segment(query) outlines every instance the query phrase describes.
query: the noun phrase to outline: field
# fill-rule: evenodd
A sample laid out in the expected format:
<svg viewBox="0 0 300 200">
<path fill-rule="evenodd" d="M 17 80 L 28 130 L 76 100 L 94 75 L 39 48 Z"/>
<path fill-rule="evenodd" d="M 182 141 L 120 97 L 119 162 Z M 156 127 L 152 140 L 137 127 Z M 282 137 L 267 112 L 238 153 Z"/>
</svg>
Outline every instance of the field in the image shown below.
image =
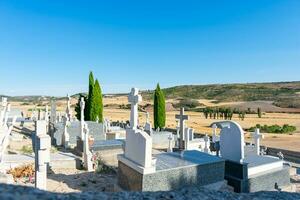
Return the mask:
<svg viewBox="0 0 300 200">
<path fill-rule="evenodd" d="M 238 106 L 242 106 L 245 108 L 251 108 L 255 109 L 257 106 L 261 106 L 262 110 L 264 111 L 262 118 L 258 118 L 256 114 L 247 114 L 244 121 L 239 120 L 236 114 L 233 117 L 234 120 L 241 124 L 242 128 L 246 129 L 256 125 L 256 124 L 267 125 L 272 125 L 276 124 L 281 125 L 288 124 L 296 126 L 297 129 L 295 133 L 291 134 L 265 134 L 265 138 L 262 140 L 262 144 L 267 146 L 292 150 L 300 152 L 300 114 L 296 108 L 292 109 L 293 108 L 288 109 L 293 113 L 283 113 L 281 109 L 283 109 L 273 105 L 269 102 L 264 101 L 252 102 L 216 102 L 212 100 L 200 99 L 198 100 L 202 105 L 209 106 L 229 106 L 233 107 Z M 121 109 L 120 106 L 128 104 L 127 98 L 124 94 L 123 96 L 110 96 L 104 98 L 104 116 L 112 121 L 125 121 L 129 120 L 130 109 Z M 210 135 L 212 131 L 210 127 L 210 124 L 218 120 L 210 119 L 205 119 L 203 113 L 188 111 L 189 119 L 187 123 L 188 126 L 195 129 L 195 132 L 203 134 L 205 133 Z M 166 101 L 167 107 L 167 123 L 166 127 L 171 128 L 176 128 L 175 114 L 180 112 L 171 106 L 179 100 L 174 99 L 169 99 Z M 34 108 L 33 104 L 26 105 L 22 102 L 12 102 L 12 106 L 21 109 L 29 117 L 31 113 L 30 109 Z M 144 100 L 141 104 L 150 115 L 150 121 L 152 121 L 152 100 Z M 66 99 L 61 99 L 57 101 L 57 110 L 63 112 L 66 110 Z M 139 121 L 140 125 L 144 125 L 146 118 L 145 112 L 139 112 Z M 73 98 L 71 99 L 73 109 L 77 101 L 77 98 Z M 245 137 L 246 141 L 251 141 L 250 135 L 248 132 Z M 41 104 L 48 104 L 50 103 L 44 100 Z M 264 112 L 270 110 L 272 108 L 272 112 Z M 41 106 L 37 108 L 45 108 Z M 277 108 L 280 112 L 276 112 Z"/>
</svg>

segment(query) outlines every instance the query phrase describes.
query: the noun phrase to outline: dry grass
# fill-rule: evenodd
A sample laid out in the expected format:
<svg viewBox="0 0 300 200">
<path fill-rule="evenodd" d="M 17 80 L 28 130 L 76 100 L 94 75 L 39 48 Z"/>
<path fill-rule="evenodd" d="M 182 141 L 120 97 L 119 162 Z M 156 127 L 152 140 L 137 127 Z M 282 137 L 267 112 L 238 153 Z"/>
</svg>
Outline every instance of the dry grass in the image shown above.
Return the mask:
<svg viewBox="0 0 300 200">
<path fill-rule="evenodd" d="M 267 146 L 278 147 L 298 151 L 300 151 L 300 113 L 264 113 L 263 118 L 258 118 L 256 114 L 248 114 L 244 121 L 240 121 L 237 117 L 237 115 L 234 115 L 233 120 L 237 121 L 243 128 L 249 128 L 258 124 L 265 125 L 272 125 L 276 124 L 281 125 L 288 124 L 296 126 L 297 130 L 293 135 L 267 134 L 265 138 L 261 143 L 267 145 Z M 205 119 L 202 113 L 196 112 L 186 112 L 190 118 L 187 123 L 188 126 L 195 129 L 195 132 L 211 134 L 212 130 L 209 127 L 210 124 L 219 120 L 209 119 Z M 258 105 L 252 102 L 227 102 L 215 103 L 212 100 L 200 99 L 198 101 L 203 104 L 207 106 L 225 106 L 240 105 L 246 108 L 248 106 L 253 108 L 259 106 L 264 106 L 267 108 L 273 108 L 273 105 L 270 105 L 270 102 L 261 101 Z M 126 110 L 114 108 L 106 107 L 104 109 L 104 116 L 112 121 L 125 121 L 129 120 L 130 110 Z M 104 105 L 111 104 L 120 105 L 124 104 L 128 104 L 127 96 L 119 96 L 117 97 L 107 97 L 103 99 Z M 166 127 L 171 128 L 176 128 L 175 114 L 178 114 L 178 111 L 168 111 L 166 117 L 167 115 L 167 120 Z M 30 117 L 30 112 L 28 112 L 28 109 L 33 108 L 33 105 L 22 105 L 21 106 L 22 102 L 14 102 L 12 106 L 17 107 L 21 109 Z M 66 107 L 66 100 L 62 100 L 57 102 L 57 111 L 65 111 Z M 140 111 L 139 116 L 139 123 L 144 124 L 146 119 L 146 115 Z M 175 103 L 178 101 L 173 99 L 169 99 L 166 103 Z M 140 105 L 144 105 L 148 103 L 153 103 L 148 101 L 143 101 Z M 76 104 L 77 100 L 72 98 L 72 104 Z M 152 112 L 150 112 L 150 120 L 152 123 Z"/>
</svg>

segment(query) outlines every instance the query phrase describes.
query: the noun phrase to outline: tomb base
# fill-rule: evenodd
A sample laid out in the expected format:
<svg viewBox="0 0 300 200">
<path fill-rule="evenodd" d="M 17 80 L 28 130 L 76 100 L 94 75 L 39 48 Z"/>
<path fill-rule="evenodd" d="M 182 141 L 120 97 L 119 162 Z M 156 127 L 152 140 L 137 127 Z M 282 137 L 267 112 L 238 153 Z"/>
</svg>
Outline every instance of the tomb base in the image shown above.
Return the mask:
<svg viewBox="0 0 300 200">
<path fill-rule="evenodd" d="M 118 184 L 123 190 L 140 191 L 167 191 L 181 188 L 181 187 L 194 185 L 201 186 L 205 186 L 222 182 L 224 182 L 225 161 L 218 157 L 213 156 L 197 151 L 185 151 L 182 158 L 179 153 L 164 153 L 155 155 L 156 159 L 156 167 L 154 172 L 143 174 L 136 169 L 119 159 L 118 166 Z"/>
<path fill-rule="evenodd" d="M 284 165 L 283 161 L 273 157 L 267 156 L 255 156 L 251 155 L 244 159 L 244 163 L 240 163 L 226 160 L 225 169 L 225 178 L 228 182 L 228 184 L 234 187 L 234 192 L 250 192 L 267 191 L 271 191 L 283 188 L 290 185 L 289 165 Z"/>
</svg>

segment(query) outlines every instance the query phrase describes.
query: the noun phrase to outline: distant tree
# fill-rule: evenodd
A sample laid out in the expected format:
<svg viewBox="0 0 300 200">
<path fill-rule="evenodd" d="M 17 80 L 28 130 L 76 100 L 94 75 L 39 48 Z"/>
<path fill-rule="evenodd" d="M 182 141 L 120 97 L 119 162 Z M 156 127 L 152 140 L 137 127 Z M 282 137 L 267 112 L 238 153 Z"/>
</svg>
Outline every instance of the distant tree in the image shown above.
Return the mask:
<svg viewBox="0 0 300 200">
<path fill-rule="evenodd" d="M 261 108 L 259 107 L 257 110 L 258 117 L 261 118 L 262 116 Z"/>
<path fill-rule="evenodd" d="M 245 116 L 246 112 L 244 111 L 242 111 L 241 116 L 241 120 L 244 121 Z"/>
<path fill-rule="evenodd" d="M 93 72 L 90 72 L 89 77 L 89 88 L 88 95 L 86 100 L 85 109 L 85 120 L 89 121 L 90 119 L 91 121 L 91 106 L 92 102 L 93 90 L 95 83 L 94 79 Z"/>
<path fill-rule="evenodd" d="M 75 106 L 76 118 L 79 120 L 81 120 L 81 107 L 80 106 L 81 98 L 84 97 L 84 101 L 87 102 L 87 97 L 81 94 L 80 95 L 78 101 Z"/>
<path fill-rule="evenodd" d="M 95 121 L 98 119 L 100 123 L 103 122 L 103 107 L 102 92 L 100 86 L 100 85 L 97 79 L 96 79 L 92 94 L 90 98 L 91 98 L 90 105 L 90 121 Z"/>
<path fill-rule="evenodd" d="M 160 88 L 159 84 L 158 83 L 154 93 L 154 125 L 155 129 L 160 128 L 160 129 L 165 127 L 166 116 L 165 105 L 165 98 L 163 92 Z"/>
</svg>

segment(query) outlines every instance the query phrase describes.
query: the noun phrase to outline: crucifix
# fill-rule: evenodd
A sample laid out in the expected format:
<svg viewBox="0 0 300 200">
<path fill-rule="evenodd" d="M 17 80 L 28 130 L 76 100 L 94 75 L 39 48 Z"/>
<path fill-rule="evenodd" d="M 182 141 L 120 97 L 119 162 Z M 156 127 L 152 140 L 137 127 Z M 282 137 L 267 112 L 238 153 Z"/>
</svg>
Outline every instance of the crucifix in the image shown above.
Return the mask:
<svg viewBox="0 0 300 200">
<path fill-rule="evenodd" d="M 138 125 L 138 103 L 142 101 L 142 96 L 138 94 L 139 90 L 137 88 L 133 88 L 132 87 L 131 92 L 128 97 L 128 101 L 131 103 L 131 107 L 130 122 L 130 128 L 132 129 L 136 129 Z"/>
<path fill-rule="evenodd" d="M 260 139 L 263 139 L 264 137 L 264 135 L 259 132 L 261 131 L 257 128 L 256 128 L 254 133 L 252 133 L 252 137 L 254 138 L 256 153 L 258 155 L 260 155 Z"/>
<path fill-rule="evenodd" d="M 80 110 L 81 115 L 80 119 L 81 125 L 81 139 L 84 140 L 84 129 L 83 131 L 84 127 L 84 114 L 85 104 L 84 97 L 81 97 L 80 106 L 81 112 Z"/>
<path fill-rule="evenodd" d="M 184 149 L 183 137 L 184 137 L 185 120 L 188 120 L 189 119 L 188 115 L 184 115 L 184 108 L 183 106 L 180 110 L 180 114 L 179 115 L 175 115 L 175 118 L 179 120 L 180 126 L 180 132 L 179 145 L 179 149 L 182 149 L 180 150 Z"/>
</svg>

